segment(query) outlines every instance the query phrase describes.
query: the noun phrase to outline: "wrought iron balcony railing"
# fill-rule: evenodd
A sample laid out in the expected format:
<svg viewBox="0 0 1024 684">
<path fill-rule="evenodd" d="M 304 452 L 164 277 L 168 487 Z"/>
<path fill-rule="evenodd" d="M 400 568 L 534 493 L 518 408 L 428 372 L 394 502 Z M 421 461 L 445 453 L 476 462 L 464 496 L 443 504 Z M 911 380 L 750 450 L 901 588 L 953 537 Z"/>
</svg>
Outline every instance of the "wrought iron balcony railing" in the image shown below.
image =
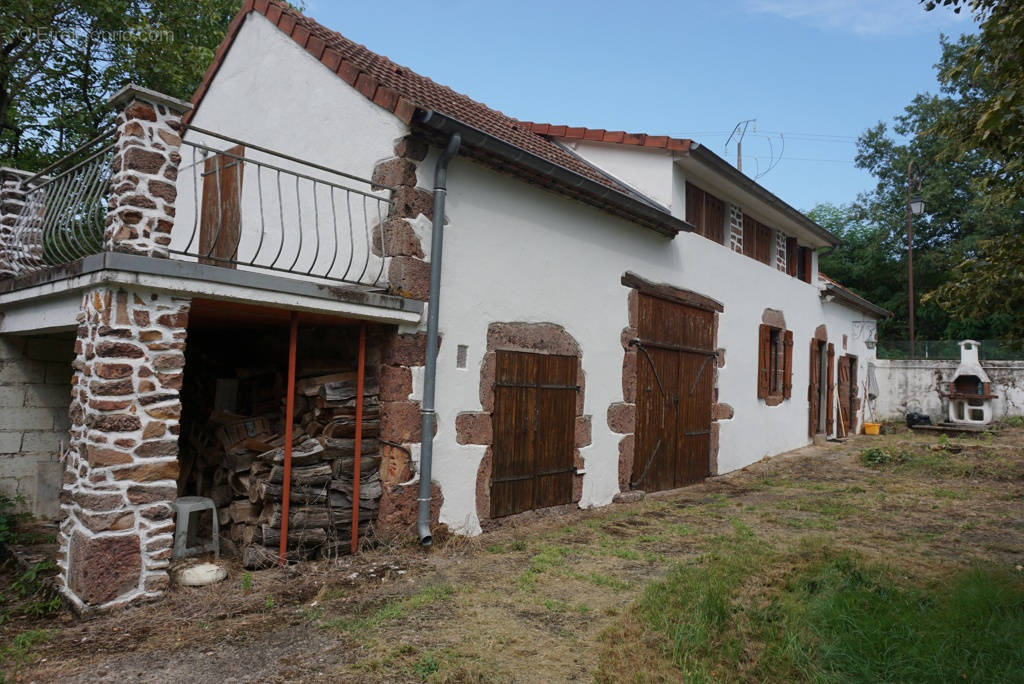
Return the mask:
<svg viewBox="0 0 1024 684">
<path fill-rule="evenodd" d="M 169 251 L 177 256 L 232 268 L 286 272 L 297 276 L 376 286 L 382 282 L 386 256 L 384 242 L 373 235 L 389 214 L 390 204 L 386 189 L 368 180 L 203 129 L 191 126 L 182 143 L 182 162 L 178 177 L 177 218 Z"/>
<path fill-rule="evenodd" d="M 13 226 L 5 251 L 7 267 L 16 276 L 67 263 L 102 250 L 114 143 L 112 129 L 94 138 L 70 154 L 22 182 L 25 191 L 23 207 Z"/>
<path fill-rule="evenodd" d="M 389 188 L 374 184 L 369 180 L 197 127 L 188 127 L 182 139 L 177 174 L 175 195 L 168 200 L 174 205 L 174 223 L 166 249 L 172 258 L 236 269 L 284 273 L 304 279 L 322 280 L 381 287 L 385 278 L 386 241 L 374 236 L 390 213 Z M 58 162 L 22 182 L 24 205 L 4 243 L 6 267 L 15 277 L 71 262 L 116 247 L 104 232 L 110 215 L 111 181 L 119 183 L 122 175 L 113 173 L 112 163 L 119 150 L 113 131 L 105 132 Z"/>
</svg>

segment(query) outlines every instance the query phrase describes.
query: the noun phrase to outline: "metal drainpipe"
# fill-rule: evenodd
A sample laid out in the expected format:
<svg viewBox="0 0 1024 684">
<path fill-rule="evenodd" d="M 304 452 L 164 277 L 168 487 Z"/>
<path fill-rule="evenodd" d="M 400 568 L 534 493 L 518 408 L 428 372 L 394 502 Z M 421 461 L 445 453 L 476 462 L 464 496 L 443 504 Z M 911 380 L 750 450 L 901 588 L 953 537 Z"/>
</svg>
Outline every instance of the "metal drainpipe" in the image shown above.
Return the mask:
<svg viewBox="0 0 1024 684">
<path fill-rule="evenodd" d="M 430 517 L 432 452 L 434 429 L 436 418 L 434 401 L 435 395 L 436 363 L 441 276 L 447 169 L 449 163 L 460 147 L 461 137 L 459 133 L 454 133 L 438 159 L 435 168 L 433 220 L 430 259 L 430 279 L 428 309 L 424 389 L 421 407 L 422 424 L 418 498 L 418 518 L 417 525 L 420 542 L 424 547 L 432 544 Z"/>
</svg>

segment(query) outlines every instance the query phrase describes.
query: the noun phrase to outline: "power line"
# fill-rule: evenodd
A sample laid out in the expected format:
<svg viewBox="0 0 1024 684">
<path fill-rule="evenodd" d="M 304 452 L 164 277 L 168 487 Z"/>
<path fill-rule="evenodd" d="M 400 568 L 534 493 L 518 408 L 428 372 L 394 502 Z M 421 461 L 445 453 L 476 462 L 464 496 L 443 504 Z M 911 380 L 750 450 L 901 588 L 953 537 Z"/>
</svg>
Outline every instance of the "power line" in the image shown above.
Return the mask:
<svg viewBox="0 0 1024 684">
<path fill-rule="evenodd" d="M 784 159 L 791 161 L 820 162 L 850 164 L 854 164 L 856 160 L 848 159 L 837 159 L 815 158 L 787 157 Z M 748 156 L 747 158 L 757 160 L 766 159 L 763 156 Z"/>
</svg>

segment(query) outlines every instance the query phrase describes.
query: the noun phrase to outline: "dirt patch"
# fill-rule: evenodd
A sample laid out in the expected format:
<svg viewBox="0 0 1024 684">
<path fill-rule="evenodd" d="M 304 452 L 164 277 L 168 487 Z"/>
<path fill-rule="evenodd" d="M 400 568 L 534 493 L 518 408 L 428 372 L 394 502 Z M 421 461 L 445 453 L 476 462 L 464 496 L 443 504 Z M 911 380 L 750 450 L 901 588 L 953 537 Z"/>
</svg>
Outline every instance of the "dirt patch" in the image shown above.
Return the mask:
<svg viewBox="0 0 1024 684">
<path fill-rule="evenodd" d="M 582 681 L 594 679 L 602 640 L 649 583 L 664 576 L 675 564 L 692 562 L 723 537 L 748 528 L 768 545 L 793 546 L 822 539 L 925 577 L 937 577 L 980 560 L 1010 567 L 1024 564 L 1024 430 L 1014 428 L 983 437 L 946 440 L 960 449 L 944 448 L 937 437 L 911 433 L 869 437 L 797 450 L 688 488 L 606 508 L 573 512 L 508 526 L 474 539 L 450 537 L 426 552 L 408 543 L 372 550 L 354 558 L 250 573 L 231 565 L 227 581 L 200 589 L 173 588 L 164 600 L 82 621 L 63 615 L 41 619 L 11 619 L 0 626 L 0 636 L 7 645 L 27 630 L 50 630 L 17 660 L 4 663 L 8 676 L 17 681 L 102 681 L 152 679 L 197 682 L 246 681 Z M 922 467 L 866 467 L 859 455 L 866 448 L 903 449 L 920 456 Z M 0 574 L 0 583 L 9 588 L 13 576 Z"/>
</svg>

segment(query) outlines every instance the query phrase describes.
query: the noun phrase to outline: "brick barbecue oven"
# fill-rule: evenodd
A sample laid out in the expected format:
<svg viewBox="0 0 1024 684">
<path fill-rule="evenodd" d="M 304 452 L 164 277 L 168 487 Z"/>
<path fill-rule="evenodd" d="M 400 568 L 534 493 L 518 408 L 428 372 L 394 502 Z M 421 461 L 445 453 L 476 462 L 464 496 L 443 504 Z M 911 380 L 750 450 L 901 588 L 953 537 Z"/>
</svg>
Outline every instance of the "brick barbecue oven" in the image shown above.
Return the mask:
<svg viewBox="0 0 1024 684">
<path fill-rule="evenodd" d="M 974 340 L 964 340 L 959 343 L 961 351 L 961 359 L 949 387 L 949 403 L 948 416 L 951 423 L 983 425 L 992 422 L 992 401 L 997 395 L 993 394 L 990 378 L 982 367 L 979 360 L 979 343 Z"/>
</svg>

